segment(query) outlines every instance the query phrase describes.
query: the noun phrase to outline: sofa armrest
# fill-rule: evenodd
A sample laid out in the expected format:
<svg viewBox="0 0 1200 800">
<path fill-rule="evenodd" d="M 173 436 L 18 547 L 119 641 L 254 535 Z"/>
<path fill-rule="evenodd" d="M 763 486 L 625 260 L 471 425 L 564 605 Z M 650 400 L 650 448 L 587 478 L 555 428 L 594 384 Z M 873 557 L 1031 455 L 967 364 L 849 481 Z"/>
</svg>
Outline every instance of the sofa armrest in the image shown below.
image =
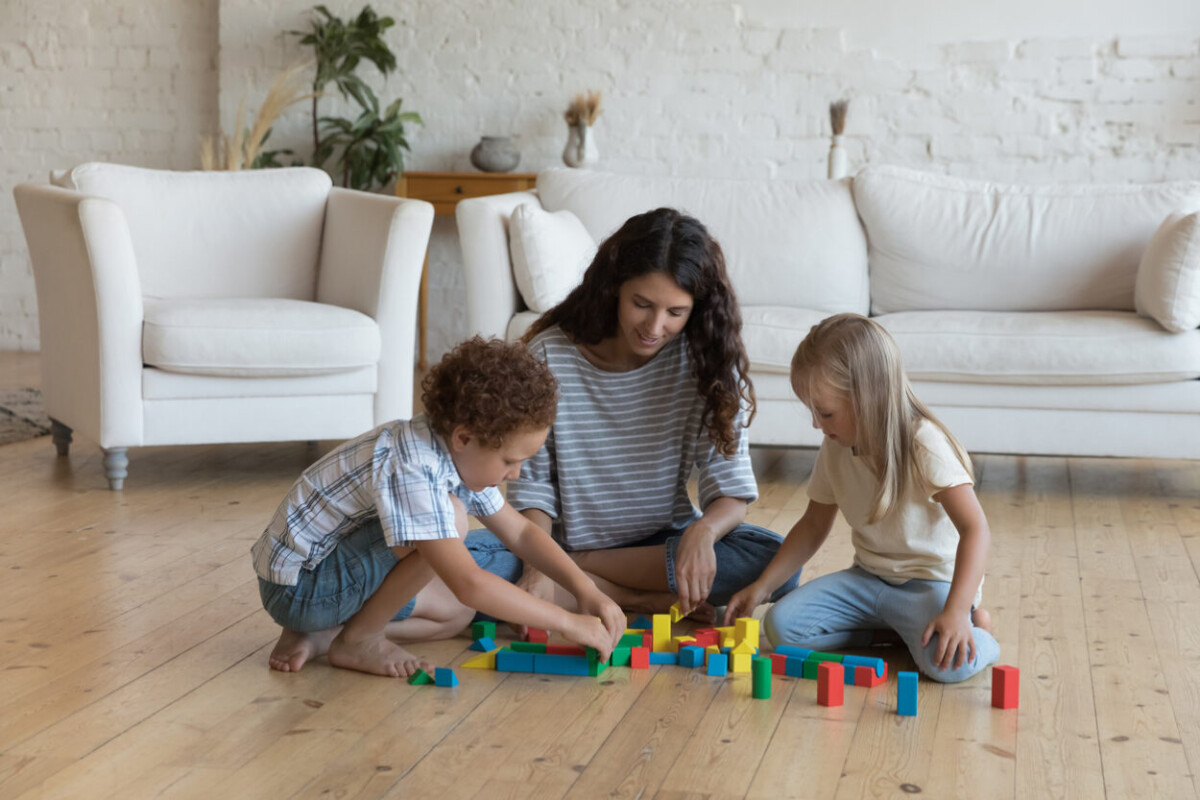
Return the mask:
<svg viewBox="0 0 1200 800">
<path fill-rule="evenodd" d="M 508 243 L 508 221 L 516 207 L 527 204 L 541 205 L 536 193 L 528 191 L 461 200 L 456 207 L 456 217 L 463 258 L 466 287 L 468 334 L 504 339 L 511 317 L 524 307 L 514 281 Z"/>
<path fill-rule="evenodd" d="M 318 275 L 317 301 L 353 309 L 373 317 L 379 325 L 383 344 L 380 361 L 374 411 L 375 424 L 412 416 L 414 352 L 418 291 L 433 220 L 433 206 L 427 202 L 336 188 L 331 189 L 327 203 Z"/>
<path fill-rule="evenodd" d="M 47 414 L 106 448 L 136 446 L 143 443 L 143 415 L 141 391 L 143 303 L 133 244 L 125 215 L 113 201 L 56 187 L 26 183 L 13 190 L 33 265 L 38 302 L 43 390 Z"/>
</svg>

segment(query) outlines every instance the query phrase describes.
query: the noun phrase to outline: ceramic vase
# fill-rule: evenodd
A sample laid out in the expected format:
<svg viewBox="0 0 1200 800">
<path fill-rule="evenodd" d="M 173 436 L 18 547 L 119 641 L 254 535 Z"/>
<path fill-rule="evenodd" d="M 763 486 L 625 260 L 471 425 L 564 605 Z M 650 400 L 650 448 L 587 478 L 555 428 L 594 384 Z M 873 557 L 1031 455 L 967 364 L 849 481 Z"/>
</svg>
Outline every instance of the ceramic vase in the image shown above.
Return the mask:
<svg viewBox="0 0 1200 800">
<path fill-rule="evenodd" d="M 515 168 L 520 160 L 520 154 L 515 145 L 509 137 L 495 136 L 483 136 L 480 141 L 472 150 L 470 156 L 471 163 L 477 168 L 485 172 L 508 172 Z"/>
<path fill-rule="evenodd" d="M 834 180 L 847 176 L 847 154 L 842 145 L 842 135 L 833 135 L 832 142 L 828 158 L 828 178 Z"/>
<path fill-rule="evenodd" d="M 583 124 L 569 126 L 569 134 L 567 143 L 563 153 L 563 160 L 567 166 L 577 168 L 586 168 L 596 163 L 599 158 L 591 127 Z"/>
</svg>

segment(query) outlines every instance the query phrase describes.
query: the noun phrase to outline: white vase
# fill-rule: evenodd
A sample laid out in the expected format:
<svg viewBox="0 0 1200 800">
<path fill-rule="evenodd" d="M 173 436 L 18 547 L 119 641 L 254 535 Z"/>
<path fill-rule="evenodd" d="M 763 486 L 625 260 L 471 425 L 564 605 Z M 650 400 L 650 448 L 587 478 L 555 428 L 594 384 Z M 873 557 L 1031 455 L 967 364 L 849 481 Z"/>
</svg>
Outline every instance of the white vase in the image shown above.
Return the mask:
<svg viewBox="0 0 1200 800">
<path fill-rule="evenodd" d="M 828 158 L 828 179 L 839 179 L 847 175 L 847 154 L 842 145 L 842 135 L 833 135 L 832 142 Z"/>
<path fill-rule="evenodd" d="M 567 143 L 563 153 L 563 159 L 565 164 L 570 167 L 579 168 L 589 167 L 597 162 L 599 158 L 591 127 L 583 124 L 569 126 L 569 134 Z"/>
</svg>

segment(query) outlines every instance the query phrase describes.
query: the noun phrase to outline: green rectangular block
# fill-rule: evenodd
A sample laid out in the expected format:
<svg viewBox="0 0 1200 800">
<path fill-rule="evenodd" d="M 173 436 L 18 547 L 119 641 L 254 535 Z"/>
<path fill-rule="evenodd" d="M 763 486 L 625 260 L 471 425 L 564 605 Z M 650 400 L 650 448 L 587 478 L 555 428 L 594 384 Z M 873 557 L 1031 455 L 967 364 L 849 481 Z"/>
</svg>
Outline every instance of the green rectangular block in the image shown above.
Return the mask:
<svg viewBox="0 0 1200 800">
<path fill-rule="evenodd" d="M 617 646 L 613 651 L 610 661 L 611 666 L 629 666 L 631 662 L 631 648 L 626 646 Z"/>
<path fill-rule="evenodd" d="M 824 661 L 842 663 L 844 658 L 844 654 L 840 654 L 826 653 L 814 651 L 809 654 L 806 660 L 818 662 Z"/>
<path fill-rule="evenodd" d="M 617 645 L 621 647 L 639 647 L 643 646 L 643 636 L 639 634 L 628 633 L 623 635 Z"/>
<path fill-rule="evenodd" d="M 515 652 L 538 653 L 545 654 L 547 645 L 545 643 L 527 642 L 516 641 L 511 643 L 510 649 Z"/>
<path fill-rule="evenodd" d="M 818 667 L 821 662 L 810 658 L 805 660 L 803 667 L 803 679 L 816 680 L 818 676 Z"/>
<path fill-rule="evenodd" d="M 471 636 L 472 640 L 477 640 L 483 638 L 487 638 L 496 639 L 496 623 L 489 621 L 479 621 L 472 623 L 471 628 L 472 633 Z"/>
</svg>

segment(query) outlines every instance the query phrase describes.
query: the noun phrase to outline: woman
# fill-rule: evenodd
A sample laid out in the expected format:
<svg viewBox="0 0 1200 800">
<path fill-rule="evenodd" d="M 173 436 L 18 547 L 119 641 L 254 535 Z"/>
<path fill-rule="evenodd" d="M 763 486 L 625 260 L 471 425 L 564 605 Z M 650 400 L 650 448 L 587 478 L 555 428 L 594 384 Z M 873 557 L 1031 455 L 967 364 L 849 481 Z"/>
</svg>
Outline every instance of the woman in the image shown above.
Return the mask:
<svg viewBox="0 0 1200 800">
<path fill-rule="evenodd" d="M 524 338 L 534 355 L 548 364 L 560 384 L 558 415 L 543 449 L 523 467 L 520 478 L 508 484 L 507 497 L 512 505 L 553 535 L 607 594 L 629 611 L 664 611 L 677 597 L 683 610 L 711 619 L 712 610 L 755 579 L 780 547 L 782 536 L 744 522 L 748 504 L 758 497 L 748 453 L 747 425 L 756 405 L 741 333 L 741 315 L 726 273 L 722 249 L 698 220 L 667 207 L 633 217 L 601 245 L 580 284 L 564 301 L 537 320 Z M 467 543 L 484 567 L 514 578 L 515 562 L 498 557 L 498 543 L 485 534 L 472 534 Z M 553 597 L 553 586 L 545 576 L 527 567 L 519 579 L 522 587 L 542 597 Z M 694 468 L 698 470 L 700 511 L 690 501 L 686 484 Z M 795 586 L 795 575 L 776 593 L 781 595 Z"/>
</svg>

